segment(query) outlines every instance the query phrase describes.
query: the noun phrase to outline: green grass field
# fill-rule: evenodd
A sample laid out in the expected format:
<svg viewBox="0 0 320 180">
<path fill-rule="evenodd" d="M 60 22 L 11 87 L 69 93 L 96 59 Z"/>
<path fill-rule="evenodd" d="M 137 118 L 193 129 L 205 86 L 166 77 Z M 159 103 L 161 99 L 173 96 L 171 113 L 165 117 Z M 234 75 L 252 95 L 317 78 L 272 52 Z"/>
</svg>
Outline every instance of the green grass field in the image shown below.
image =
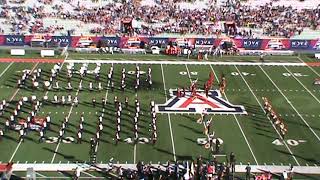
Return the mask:
<svg viewBox="0 0 320 180">
<path fill-rule="evenodd" d="M 224 73 L 228 83 L 224 99 L 236 105 L 243 105 L 249 115 L 212 115 L 213 119 L 212 129 L 218 137 L 223 140 L 219 160 L 226 161 L 225 155 L 235 152 L 238 165 L 250 162 L 251 164 L 284 165 L 319 166 L 320 148 L 320 113 L 319 109 L 320 101 L 320 85 L 313 85 L 314 79 L 320 76 L 320 67 L 266 66 L 188 65 L 183 64 L 177 65 L 151 65 L 153 82 L 152 90 L 147 89 L 146 81 L 142 81 L 142 87 L 136 94 L 140 100 L 142 112 L 139 123 L 139 136 L 150 138 L 149 126 L 151 119 L 149 111 L 149 104 L 152 99 L 158 104 L 164 104 L 169 96 L 168 90 L 190 85 L 190 80 L 198 79 L 200 88 L 208 78 L 209 72 L 214 71 L 218 78 Z M 89 82 L 94 80 L 94 75 L 90 74 L 83 80 L 84 91 L 77 91 L 79 80 L 78 74 L 71 79 L 74 89 L 71 93 L 74 97 L 77 93 L 80 101 L 79 106 L 55 106 L 51 104 L 43 104 L 37 116 L 45 117 L 50 112 L 52 120 L 52 129 L 46 133 L 46 137 L 57 137 L 60 126 L 65 116 L 70 113 L 70 124 L 64 137 L 76 137 L 81 112 L 85 115 L 84 140 L 83 144 L 69 143 L 38 143 L 39 136 L 37 132 L 30 132 L 23 143 L 18 142 L 18 132 L 10 131 L 0 142 L 0 161 L 5 162 L 12 161 L 21 163 L 30 162 L 60 163 L 89 161 L 90 139 L 95 134 L 99 115 L 104 112 L 101 105 L 93 107 L 91 101 L 94 96 L 99 103 L 103 97 L 107 97 L 107 104 L 104 115 L 103 123 L 104 127 L 97 155 L 97 162 L 108 163 L 111 158 L 120 163 L 135 163 L 139 161 L 158 163 L 164 163 L 169 160 L 192 160 L 201 155 L 206 159 L 213 159 L 210 151 L 197 144 L 197 138 L 204 138 L 203 126 L 196 123 L 200 115 L 178 114 L 157 114 L 158 138 L 157 144 L 129 144 L 123 141 L 116 145 L 114 139 L 116 125 L 115 110 L 113 102 L 114 96 L 118 96 L 123 103 L 125 96 L 129 97 L 129 108 L 124 108 L 121 125 L 121 138 L 133 137 L 133 126 L 131 122 L 133 118 L 135 93 L 133 89 L 135 75 L 127 75 L 127 88 L 124 94 L 119 88 L 120 84 L 121 68 L 125 67 L 127 71 L 135 71 L 135 64 L 115 65 L 115 89 L 113 93 L 107 86 L 107 73 L 111 64 L 102 64 L 101 71 L 101 80 L 105 88 L 101 91 L 90 92 L 87 88 Z M 37 63 L 0 63 L 0 99 L 12 99 L 10 106 L 0 118 L 0 127 L 4 127 L 5 121 L 12 112 L 18 99 L 22 97 L 34 95 L 41 98 L 46 94 L 51 100 L 54 95 L 67 95 L 69 91 L 62 89 L 58 91 L 40 88 L 34 91 L 29 88 L 17 89 L 16 84 L 24 69 L 41 68 L 44 72 L 44 80 L 48 79 L 53 64 Z M 268 97 L 277 111 L 288 125 L 288 133 L 283 141 L 276 141 L 279 137 L 271 122 L 264 113 L 261 106 L 263 96 Z M 66 76 L 66 62 L 59 77 L 60 87 L 65 87 L 67 83 Z M 273 57 L 270 61 L 301 62 L 294 56 L 289 58 Z M 252 58 L 225 57 L 230 61 L 246 60 L 253 61 L 258 57 Z M 24 113 L 19 113 L 20 118 L 26 117 L 31 106 L 23 108 Z M 136 60 L 152 59 L 149 57 L 144 57 L 134 56 Z M 313 60 L 303 55 L 301 60 L 309 62 Z M 147 71 L 148 65 L 141 65 L 140 70 Z M 74 59 L 87 58 L 74 55 L 69 57 Z M 96 65 L 91 63 L 88 70 L 93 70 Z M 119 57 L 124 60 L 133 58 L 126 56 Z M 213 90 L 218 88 L 216 78 Z M 75 64 L 76 69 L 80 68 L 81 64 Z M 159 58 L 164 59 L 169 57 L 162 56 Z M 147 77 L 143 74 L 142 80 Z"/>
</svg>

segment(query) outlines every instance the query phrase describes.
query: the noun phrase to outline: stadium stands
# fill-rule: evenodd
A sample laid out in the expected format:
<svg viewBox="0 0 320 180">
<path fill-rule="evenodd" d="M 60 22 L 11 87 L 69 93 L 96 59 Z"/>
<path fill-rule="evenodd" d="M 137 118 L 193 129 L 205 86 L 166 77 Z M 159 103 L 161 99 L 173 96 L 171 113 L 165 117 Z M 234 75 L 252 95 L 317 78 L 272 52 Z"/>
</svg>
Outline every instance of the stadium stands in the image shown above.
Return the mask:
<svg viewBox="0 0 320 180">
<path fill-rule="evenodd" d="M 59 35 L 73 34 L 78 35 L 84 34 L 115 35 L 160 35 L 164 33 L 175 34 L 197 34 L 214 36 L 223 33 L 247 37 L 275 36 L 286 37 L 290 37 L 300 34 L 306 28 L 313 30 L 318 30 L 320 12 L 318 2 L 315 0 L 297 1 L 299 0 L 282 1 L 262 0 L 263 1 L 251 0 L 244 1 L 234 0 L 198 0 L 189 2 L 166 0 L 168 1 L 150 0 L 137 1 L 129 0 L 123 3 L 115 2 L 109 0 L 103 1 L 49 0 L 27 0 L 19 1 L 7 0 L 2 2 L 0 13 L 0 21 L 3 25 L 0 30 L 1 33 L 10 34 L 28 34 L 41 33 Z"/>
</svg>

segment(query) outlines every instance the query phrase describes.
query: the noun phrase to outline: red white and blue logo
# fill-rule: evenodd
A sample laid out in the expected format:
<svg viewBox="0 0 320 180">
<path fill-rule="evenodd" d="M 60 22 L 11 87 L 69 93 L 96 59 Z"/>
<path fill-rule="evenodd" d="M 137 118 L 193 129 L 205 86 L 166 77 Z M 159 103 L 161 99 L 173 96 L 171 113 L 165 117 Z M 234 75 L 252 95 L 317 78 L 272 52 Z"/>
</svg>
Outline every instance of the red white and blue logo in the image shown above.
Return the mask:
<svg viewBox="0 0 320 180">
<path fill-rule="evenodd" d="M 234 105 L 227 101 L 223 99 L 219 90 L 210 90 L 207 97 L 203 90 L 197 90 L 196 94 L 190 91 L 186 91 L 184 95 L 178 95 L 177 90 L 169 90 L 171 98 L 164 104 L 156 104 L 156 113 L 187 113 L 200 114 L 204 113 L 211 114 L 247 114 L 244 107 L 240 105 Z"/>
</svg>

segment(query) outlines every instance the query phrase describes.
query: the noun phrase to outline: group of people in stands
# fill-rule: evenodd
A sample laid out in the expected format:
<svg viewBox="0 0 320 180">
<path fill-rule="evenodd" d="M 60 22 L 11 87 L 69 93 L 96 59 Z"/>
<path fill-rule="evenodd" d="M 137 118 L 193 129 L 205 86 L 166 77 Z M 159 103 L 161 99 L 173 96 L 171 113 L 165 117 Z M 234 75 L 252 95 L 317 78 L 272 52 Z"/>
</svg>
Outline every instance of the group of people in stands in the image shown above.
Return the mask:
<svg viewBox="0 0 320 180">
<path fill-rule="evenodd" d="M 317 29 L 319 25 L 320 13 L 320 8 L 296 10 L 291 7 L 279 6 L 273 6 L 271 0 L 269 4 L 258 7 L 253 7 L 243 4 L 240 0 L 226 1 L 225 5 L 217 5 L 216 1 L 208 0 L 208 6 L 204 9 L 197 8 L 185 9 L 179 7 L 178 2 L 170 1 L 155 1 L 156 5 L 142 5 L 131 0 L 121 3 L 112 3 L 99 7 L 98 4 L 94 7 L 83 4 L 79 1 L 76 3 L 71 1 L 70 4 L 73 9 L 66 9 L 63 3 L 54 5 L 49 1 L 45 1 L 45 4 L 42 0 L 39 6 L 24 8 L 20 4 L 17 8 L 8 4 L 2 7 L 0 17 L 7 19 L 7 23 L 12 25 L 11 32 L 4 33 L 20 33 L 26 30 L 32 33 L 52 33 L 66 31 L 60 26 L 46 26 L 42 23 L 43 18 L 57 18 L 65 20 L 78 20 L 79 24 L 94 23 L 99 24 L 99 27 L 95 26 L 91 29 L 91 33 L 124 35 L 117 25 L 128 16 L 143 22 L 142 28 L 131 28 L 135 35 L 155 35 L 161 33 L 176 33 L 180 34 L 193 33 L 204 35 L 216 35 L 221 33 L 222 28 L 217 26 L 219 22 L 233 22 L 236 27 L 245 27 L 258 28 L 262 29 L 265 35 L 287 37 L 301 33 L 305 27 L 310 28 Z M 241 30 L 237 28 L 226 28 L 225 33 L 229 35 L 252 36 L 252 32 Z M 45 6 L 53 6 L 53 12 L 46 10 Z M 37 20 L 30 19 L 32 17 Z M 74 31 L 70 28 L 70 32 Z"/>
</svg>

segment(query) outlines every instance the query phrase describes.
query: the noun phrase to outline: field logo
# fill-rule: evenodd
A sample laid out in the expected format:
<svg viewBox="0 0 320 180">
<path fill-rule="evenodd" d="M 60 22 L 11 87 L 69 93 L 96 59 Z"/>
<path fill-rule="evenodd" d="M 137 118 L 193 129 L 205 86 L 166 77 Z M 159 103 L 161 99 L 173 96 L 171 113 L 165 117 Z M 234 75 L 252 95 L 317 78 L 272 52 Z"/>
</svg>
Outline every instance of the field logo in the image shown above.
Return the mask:
<svg viewBox="0 0 320 180">
<path fill-rule="evenodd" d="M 191 91 L 186 91 L 184 96 L 180 97 L 177 96 L 177 90 L 170 89 L 170 94 L 171 98 L 164 104 L 156 104 L 156 113 L 189 113 L 200 114 L 204 112 L 211 114 L 247 114 L 244 107 L 239 105 L 234 105 L 227 101 L 222 98 L 221 93 L 217 90 L 213 90 L 209 91 L 208 98 L 203 90 L 198 90 L 193 96 Z"/>
</svg>

